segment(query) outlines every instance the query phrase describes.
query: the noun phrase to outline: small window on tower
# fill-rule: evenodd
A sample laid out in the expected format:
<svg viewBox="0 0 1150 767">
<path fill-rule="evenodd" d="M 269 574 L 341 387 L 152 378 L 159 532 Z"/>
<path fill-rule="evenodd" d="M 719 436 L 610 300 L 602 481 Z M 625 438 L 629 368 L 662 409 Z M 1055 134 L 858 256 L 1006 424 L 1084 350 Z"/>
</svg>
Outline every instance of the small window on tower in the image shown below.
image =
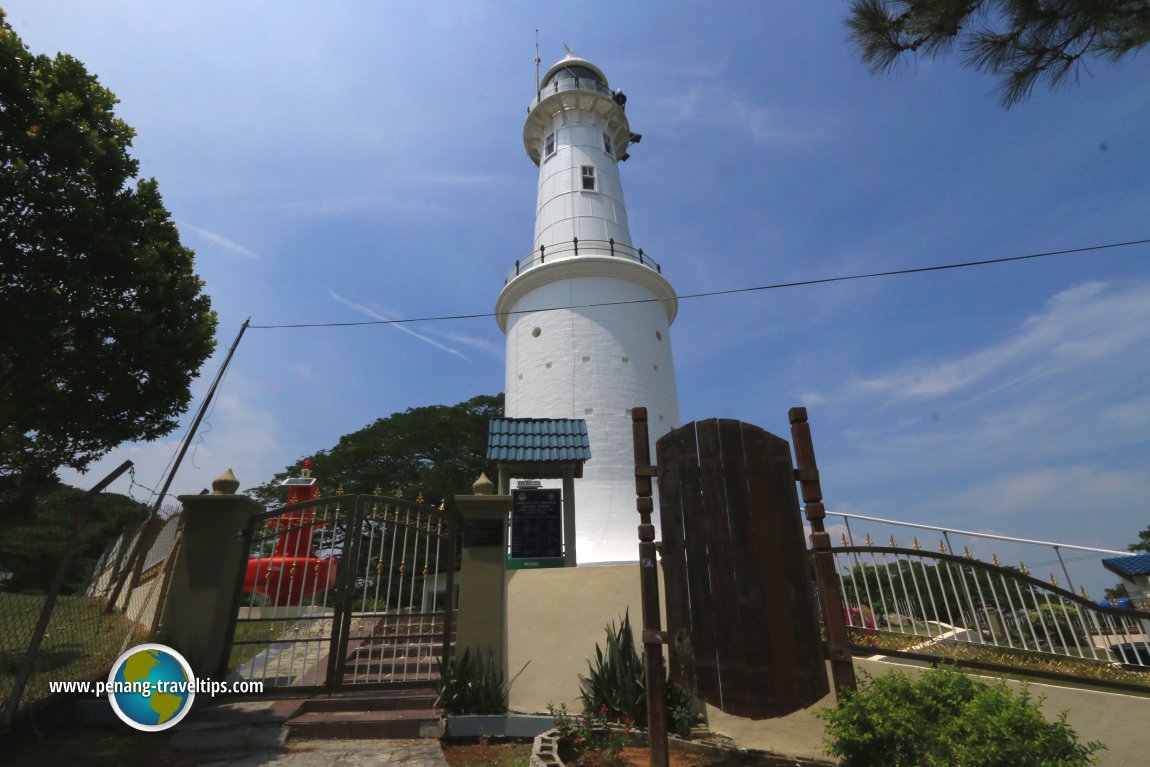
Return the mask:
<svg viewBox="0 0 1150 767">
<path fill-rule="evenodd" d="M 588 191 L 596 191 L 596 178 L 594 166 L 582 166 L 582 189 Z"/>
<path fill-rule="evenodd" d="M 550 157 L 555 151 L 555 133 L 553 132 L 548 134 L 545 140 L 545 146 L 544 157 Z"/>
<path fill-rule="evenodd" d="M 609 155 L 613 155 L 613 144 L 611 138 L 608 134 L 604 133 L 603 135 L 604 151 Z"/>
</svg>

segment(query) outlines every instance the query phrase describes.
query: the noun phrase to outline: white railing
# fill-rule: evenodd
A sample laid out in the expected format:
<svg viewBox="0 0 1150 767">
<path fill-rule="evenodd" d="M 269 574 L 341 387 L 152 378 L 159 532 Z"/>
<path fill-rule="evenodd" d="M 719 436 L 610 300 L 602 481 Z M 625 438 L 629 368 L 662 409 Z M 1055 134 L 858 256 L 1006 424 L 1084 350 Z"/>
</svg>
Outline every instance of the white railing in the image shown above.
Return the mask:
<svg viewBox="0 0 1150 767">
<path fill-rule="evenodd" d="M 827 528 L 838 532 L 834 556 L 841 583 L 847 624 L 868 634 L 880 631 L 904 635 L 899 650 L 930 653 L 939 645 L 979 645 L 995 651 L 1019 651 L 1121 664 L 1128 668 L 1150 671 L 1150 599 L 1131 600 L 1122 604 L 1092 600 L 1084 583 L 1086 562 L 1096 565 L 1104 555 L 1123 556 L 1126 552 L 895 521 L 871 516 L 827 513 Z M 997 553 L 979 557 L 974 550 L 985 550 L 993 544 L 1012 553 L 1011 564 L 1004 564 Z M 1031 576 L 1031 571 L 1040 564 L 1060 570 L 1065 586 L 1052 571 L 1047 581 Z M 1015 555 L 1029 550 L 1030 566 Z"/>
</svg>

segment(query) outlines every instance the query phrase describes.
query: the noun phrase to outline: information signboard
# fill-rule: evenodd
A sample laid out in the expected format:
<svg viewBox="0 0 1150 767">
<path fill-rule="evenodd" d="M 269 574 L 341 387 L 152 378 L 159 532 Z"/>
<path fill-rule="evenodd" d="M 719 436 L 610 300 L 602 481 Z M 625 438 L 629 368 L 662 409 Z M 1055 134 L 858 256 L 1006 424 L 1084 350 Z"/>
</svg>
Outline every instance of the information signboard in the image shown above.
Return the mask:
<svg viewBox="0 0 1150 767">
<path fill-rule="evenodd" d="M 562 557 L 562 523 L 561 492 L 557 489 L 518 489 L 513 492 L 513 504 L 511 522 L 511 557 L 528 559 Z"/>
</svg>

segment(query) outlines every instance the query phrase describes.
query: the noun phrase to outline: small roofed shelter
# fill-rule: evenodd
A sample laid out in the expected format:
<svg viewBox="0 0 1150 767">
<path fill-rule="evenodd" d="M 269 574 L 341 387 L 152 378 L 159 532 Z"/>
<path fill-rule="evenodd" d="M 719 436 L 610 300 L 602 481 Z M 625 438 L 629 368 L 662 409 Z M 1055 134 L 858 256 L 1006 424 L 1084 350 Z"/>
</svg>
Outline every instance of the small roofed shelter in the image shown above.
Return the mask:
<svg viewBox="0 0 1150 767">
<path fill-rule="evenodd" d="M 583 476 L 583 464 L 592 458 L 586 422 L 582 419 L 512 418 L 494 418 L 489 421 L 487 457 L 497 467 L 499 494 L 510 495 L 510 479 L 562 479 L 564 560 L 566 566 L 576 566 L 575 527 L 575 501 L 574 480 Z"/>
<path fill-rule="evenodd" d="M 1133 555 L 1103 559 L 1102 563 L 1105 568 L 1120 576 L 1126 584 L 1131 597 L 1137 597 L 1143 600 L 1150 600 L 1150 553 L 1142 553 Z"/>
</svg>

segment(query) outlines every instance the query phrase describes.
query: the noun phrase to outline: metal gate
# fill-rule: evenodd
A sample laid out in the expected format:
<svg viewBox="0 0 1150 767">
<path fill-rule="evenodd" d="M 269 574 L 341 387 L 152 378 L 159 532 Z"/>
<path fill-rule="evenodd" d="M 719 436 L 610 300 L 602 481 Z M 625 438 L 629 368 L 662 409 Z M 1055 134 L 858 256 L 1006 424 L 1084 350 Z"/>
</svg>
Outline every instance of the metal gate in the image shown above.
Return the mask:
<svg viewBox="0 0 1150 767">
<path fill-rule="evenodd" d="M 231 634 L 228 668 L 230 679 L 263 681 L 265 689 L 392 685 L 399 683 L 429 683 L 438 679 L 439 660 L 448 658 L 453 645 L 455 597 L 454 579 L 458 526 L 455 514 L 419 502 L 376 495 L 341 495 L 296 503 L 254 517 L 244 539 L 248 554 L 237 584 L 235 621 Z"/>
</svg>

